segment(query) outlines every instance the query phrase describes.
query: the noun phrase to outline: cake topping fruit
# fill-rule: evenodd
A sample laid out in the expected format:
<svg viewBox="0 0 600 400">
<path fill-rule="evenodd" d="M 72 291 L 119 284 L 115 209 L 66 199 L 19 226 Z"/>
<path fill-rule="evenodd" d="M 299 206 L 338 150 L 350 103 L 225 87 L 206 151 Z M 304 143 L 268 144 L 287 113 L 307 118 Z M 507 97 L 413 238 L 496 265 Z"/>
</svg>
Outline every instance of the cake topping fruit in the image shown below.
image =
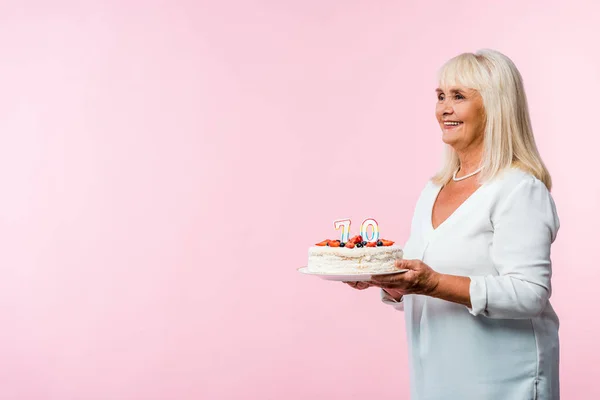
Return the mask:
<svg viewBox="0 0 600 400">
<path fill-rule="evenodd" d="M 362 243 L 363 239 L 361 235 L 357 235 L 353 237 L 349 240 L 349 242 L 353 242 L 355 244 Z"/>
<path fill-rule="evenodd" d="M 327 239 L 315 244 L 317 246 L 341 247 L 352 248 L 356 247 L 360 248 L 365 247 L 391 246 L 396 242 L 384 239 L 381 239 L 376 242 L 368 242 L 363 240 L 362 236 L 358 235 L 353 237 L 349 241 L 344 243 L 339 240 L 331 240 Z"/>
</svg>

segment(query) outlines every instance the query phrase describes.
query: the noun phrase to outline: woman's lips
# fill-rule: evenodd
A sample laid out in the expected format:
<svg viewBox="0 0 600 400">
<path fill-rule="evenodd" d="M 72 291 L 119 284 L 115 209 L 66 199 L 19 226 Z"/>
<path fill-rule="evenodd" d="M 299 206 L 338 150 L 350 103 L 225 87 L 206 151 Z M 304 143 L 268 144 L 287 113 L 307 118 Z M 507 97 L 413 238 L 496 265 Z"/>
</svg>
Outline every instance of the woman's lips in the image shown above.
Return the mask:
<svg viewBox="0 0 600 400">
<path fill-rule="evenodd" d="M 445 130 L 450 130 L 455 129 L 461 126 L 462 124 L 462 122 L 461 122 L 457 125 L 455 124 L 451 125 L 447 125 L 443 123 L 442 123 L 444 131 Z"/>
</svg>

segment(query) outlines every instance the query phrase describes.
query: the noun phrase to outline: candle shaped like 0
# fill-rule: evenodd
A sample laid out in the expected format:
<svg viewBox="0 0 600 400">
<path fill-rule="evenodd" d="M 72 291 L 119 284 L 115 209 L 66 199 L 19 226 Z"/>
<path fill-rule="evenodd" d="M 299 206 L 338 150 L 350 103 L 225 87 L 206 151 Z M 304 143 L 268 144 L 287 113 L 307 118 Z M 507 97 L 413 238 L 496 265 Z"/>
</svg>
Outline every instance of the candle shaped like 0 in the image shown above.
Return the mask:
<svg viewBox="0 0 600 400">
<path fill-rule="evenodd" d="M 351 220 L 349 219 L 344 219 L 342 220 L 338 220 L 334 221 L 334 226 L 336 230 L 342 227 L 341 239 L 339 240 L 343 243 L 346 243 L 349 239 Z"/>
<path fill-rule="evenodd" d="M 360 234 L 365 241 L 370 242 L 378 242 L 380 235 L 378 224 L 374 219 L 370 218 L 363 221 L 361 226 Z M 371 236 L 369 236 L 368 231 L 368 226 L 372 226 Z"/>
</svg>

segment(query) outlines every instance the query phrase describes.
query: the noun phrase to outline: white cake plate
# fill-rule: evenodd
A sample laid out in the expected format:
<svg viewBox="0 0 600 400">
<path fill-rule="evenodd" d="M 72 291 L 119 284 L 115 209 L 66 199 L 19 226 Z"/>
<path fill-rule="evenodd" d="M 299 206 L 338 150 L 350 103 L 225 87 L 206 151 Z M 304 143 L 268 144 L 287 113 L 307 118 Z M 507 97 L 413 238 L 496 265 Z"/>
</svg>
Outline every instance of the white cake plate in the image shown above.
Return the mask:
<svg viewBox="0 0 600 400">
<path fill-rule="evenodd" d="M 407 272 L 409 269 L 400 269 L 393 271 L 389 272 L 375 273 L 376 274 L 370 273 L 344 274 L 344 275 L 337 274 L 333 274 L 317 273 L 309 271 L 306 266 L 296 269 L 301 273 L 309 275 L 314 275 L 326 280 L 337 281 L 354 282 L 367 281 L 371 280 L 371 276 L 389 275 Z"/>
</svg>

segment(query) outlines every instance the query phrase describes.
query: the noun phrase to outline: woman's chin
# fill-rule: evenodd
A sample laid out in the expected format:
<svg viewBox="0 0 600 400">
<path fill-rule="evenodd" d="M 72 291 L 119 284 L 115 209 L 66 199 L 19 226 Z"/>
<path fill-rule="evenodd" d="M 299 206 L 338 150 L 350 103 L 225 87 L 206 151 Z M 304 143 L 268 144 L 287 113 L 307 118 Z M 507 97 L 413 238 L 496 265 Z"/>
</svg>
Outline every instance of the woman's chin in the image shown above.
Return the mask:
<svg viewBox="0 0 600 400">
<path fill-rule="evenodd" d="M 456 143 L 458 139 L 457 135 L 454 134 L 449 132 L 442 132 L 442 141 L 446 144 L 451 145 L 451 146 Z"/>
</svg>

